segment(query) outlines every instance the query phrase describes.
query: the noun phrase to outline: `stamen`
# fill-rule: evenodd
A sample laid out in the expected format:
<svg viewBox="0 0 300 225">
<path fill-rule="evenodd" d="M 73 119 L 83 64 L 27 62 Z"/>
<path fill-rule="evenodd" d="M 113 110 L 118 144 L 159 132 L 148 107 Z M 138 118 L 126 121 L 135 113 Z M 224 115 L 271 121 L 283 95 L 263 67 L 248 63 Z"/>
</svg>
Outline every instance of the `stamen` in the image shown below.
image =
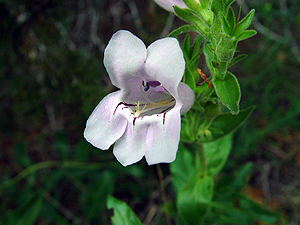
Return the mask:
<svg viewBox="0 0 300 225">
<path fill-rule="evenodd" d="M 144 90 L 145 92 L 149 90 L 150 86 L 148 82 L 146 82 L 146 86 L 144 81 L 142 81 L 142 83 L 143 87 L 145 87 Z"/>
<path fill-rule="evenodd" d="M 161 85 L 162 84 L 158 81 L 151 81 L 147 82 L 150 86 L 151 87 L 156 87 Z"/>
<path fill-rule="evenodd" d="M 144 112 L 143 111 L 146 107 L 148 105 L 145 104 L 143 108 L 140 110 L 140 107 L 139 100 L 136 104 L 136 110 L 134 114 L 135 117 L 139 117 L 140 114 Z"/>
<path fill-rule="evenodd" d="M 151 101 L 144 93 L 143 89 L 142 88 L 143 85 L 144 87 L 143 82 L 145 81 L 142 81 L 140 87 L 140 91 L 144 99 L 150 103 L 155 104 L 155 102 Z"/>
<path fill-rule="evenodd" d="M 143 108 L 140 111 L 140 105 L 138 100 L 138 103 L 136 105 L 136 110 L 134 114 L 135 117 L 139 117 L 140 114 L 144 113 L 161 108 L 162 107 L 167 107 L 166 109 L 159 113 L 163 113 L 167 111 L 173 107 L 175 99 L 172 99 L 167 101 L 165 100 L 159 101 L 153 104 L 145 104 Z"/>
</svg>

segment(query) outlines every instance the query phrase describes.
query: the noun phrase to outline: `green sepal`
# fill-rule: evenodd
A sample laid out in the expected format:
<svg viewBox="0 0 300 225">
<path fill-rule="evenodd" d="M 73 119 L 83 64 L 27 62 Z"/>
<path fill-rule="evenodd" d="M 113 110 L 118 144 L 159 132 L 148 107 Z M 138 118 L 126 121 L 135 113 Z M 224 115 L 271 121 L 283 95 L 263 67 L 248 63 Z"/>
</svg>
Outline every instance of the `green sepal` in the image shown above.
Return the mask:
<svg viewBox="0 0 300 225">
<path fill-rule="evenodd" d="M 239 113 L 239 101 L 240 103 L 241 94 L 240 87 L 237 78 L 232 74 L 233 73 L 227 72 L 225 77 L 224 80 L 214 79 L 213 82 L 217 96 L 219 97 L 221 101 L 231 112 L 231 113 L 235 115 Z"/>
<path fill-rule="evenodd" d="M 114 210 L 114 214 L 111 218 L 112 224 L 115 225 L 142 225 L 142 224 L 138 218 L 128 205 L 126 203 L 119 200 L 109 195 L 107 201 L 107 205 L 108 209 L 112 209 Z"/>
<path fill-rule="evenodd" d="M 218 43 L 216 47 L 216 51 L 215 51 L 218 58 L 221 62 L 229 62 L 233 57 L 235 53 L 236 49 L 236 47 L 237 43 L 236 38 L 230 38 L 224 35 L 221 39 L 219 43 Z"/>
<path fill-rule="evenodd" d="M 171 32 L 168 36 L 170 37 L 174 37 L 187 32 L 198 32 L 196 33 L 200 32 L 198 31 L 196 26 L 194 25 L 185 25 L 183 26 L 182 26 Z"/>
<path fill-rule="evenodd" d="M 238 41 L 240 41 L 250 38 L 258 33 L 256 32 L 258 31 L 252 30 L 245 30 L 238 36 L 237 40 L 238 38 Z"/>
<path fill-rule="evenodd" d="M 237 128 L 247 119 L 255 108 L 255 106 L 252 106 L 244 110 L 241 110 L 239 114 L 235 116 L 230 113 L 223 113 L 214 118 L 211 123 L 208 129 L 211 132 L 212 138 L 211 138 L 204 136 L 199 136 L 197 137 L 197 141 L 201 143 L 205 143 L 218 140 L 219 139 L 234 131 Z"/>
<path fill-rule="evenodd" d="M 187 22 L 193 25 L 195 25 L 198 32 L 199 33 L 206 37 L 207 37 L 210 31 L 208 26 L 202 16 L 199 14 L 196 16 L 194 11 L 190 9 L 185 9 L 187 8 L 182 9 L 178 7 L 176 5 L 172 8 L 174 9 L 174 14 L 182 20 Z"/>
<path fill-rule="evenodd" d="M 222 16 L 222 14 L 220 13 L 216 13 L 218 14 L 214 14 L 213 20 L 212 27 L 211 31 L 212 35 L 216 42 L 219 42 L 222 36 L 223 30 Z"/>
<path fill-rule="evenodd" d="M 247 54 L 242 54 L 240 55 L 239 55 L 231 60 L 228 64 L 228 68 L 229 67 L 242 60 L 247 57 Z"/>
<path fill-rule="evenodd" d="M 202 8 L 206 9 L 210 9 L 212 6 L 212 4 L 213 0 L 196 0 L 199 1 Z"/>
<path fill-rule="evenodd" d="M 211 8 L 214 13 L 214 14 L 218 14 L 219 13 L 224 14 L 225 10 L 225 6 L 223 0 L 213 0 L 212 3 L 212 4 Z"/>
<path fill-rule="evenodd" d="M 204 109 L 198 101 L 195 101 L 193 107 L 193 109 L 198 110 L 196 111 L 204 112 Z"/>
<path fill-rule="evenodd" d="M 201 10 L 201 5 L 200 7 L 199 1 L 191 0 L 182 0 L 186 5 L 187 7 L 194 10 L 198 12 Z"/>
<path fill-rule="evenodd" d="M 235 0 L 228 0 L 226 1 L 225 2 L 225 9 L 227 10 L 233 2 L 237 1 Z"/>
<path fill-rule="evenodd" d="M 204 106 L 204 114 L 206 118 L 212 119 L 216 117 L 216 116 L 220 114 L 221 110 L 221 106 L 220 102 L 214 103 L 216 102 L 211 101 L 207 101 L 205 105 Z"/>
<path fill-rule="evenodd" d="M 213 177 L 209 176 L 201 176 L 197 175 L 192 177 L 189 181 L 179 192 L 177 198 L 177 205 L 179 214 L 186 224 L 193 225 L 197 225 L 202 224 L 207 214 L 210 210 L 211 206 L 211 202 L 213 195 L 213 185 L 214 187 Z"/>
<path fill-rule="evenodd" d="M 248 28 L 251 23 L 253 16 L 255 12 L 255 10 L 253 9 L 237 24 L 234 34 L 235 37 L 239 37 L 239 36 L 242 32 L 243 31 L 247 28 Z"/>
</svg>

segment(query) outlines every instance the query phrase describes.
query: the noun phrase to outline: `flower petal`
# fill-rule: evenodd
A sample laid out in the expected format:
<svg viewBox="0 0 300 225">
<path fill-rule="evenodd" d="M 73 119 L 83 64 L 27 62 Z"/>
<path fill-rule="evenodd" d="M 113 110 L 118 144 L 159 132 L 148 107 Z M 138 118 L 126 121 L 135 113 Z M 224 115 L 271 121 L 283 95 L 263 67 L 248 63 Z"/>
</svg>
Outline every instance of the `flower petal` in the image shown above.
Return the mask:
<svg viewBox="0 0 300 225">
<path fill-rule="evenodd" d="M 130 83 L 130 80 L 140 74 L 144 67 L 144 63 L 146 59 L 147 53 L 146 47 L 142 41 L 137 37 L 128 31 L 120 30 L 113 35 L 108 44 L 104 52 L 104 64 L 109 75 L 112 83 L 116 87 L 120 88 L 124 87 L 128 83 Z"/>
<path fill-rule="evenodd" d="M 96 107 L 88 119 L 86 125 L 84 132 L 84 136 L 86 140 L 96 147 L 105 150 L 109 148 L 112 144 L 122 136 L 125 130 L 127 125 L 127 121 L 123 115 L 118 114 L 114 115 L 114 111 L 119 103 L 122 92 L 120 91 L 116 91 L 104 97 Z"/>
<path fill-rule="evenodd" d="M 135 125 L 133 125 L 133 121 L 128 121 L 128 124 L 125 132 L 123 136 L 116 142 L 114 146 L 113 153 L 119 162 L 124 166 L 126 166 L 134 163 L 141 160 L 145 154 L 145 143 L 147 131 L 149 124 L 144 122 L 141 118 L 136 118 Z"/>
<path fill-rule="evenodd" d="M 185 63 L 182 51 L 176 38 L 163 38 L 152 43 L 147 49 L 148 53 L 145 66 L 147 74 L 154 80 L 159 81 L 169 92 L 173 96 L 177 99 L 177 88 L 183 76 L 185 68 Z"/>
<path fill-rule="evenodd" d="M 192 106 L 193 106 L 195 98 L 195 95 L 192 89 L 186 84 L 181 82 L 178 87 L 178 93 L 179 99 L 182 103 L 183 104 L 181 109 L 180 112 L 181 115 L 189 111 Z"/>
<path fill-rule="evenodd" d="M 175 11 L 173 10 L 173 6 L 176 5 L 180 8 L 187 8 L 187 7 L 183 1 L 181 0 L 154 0 L 157 4 L 166 10 L 170 12 L 171 12 Z"/>
<path fill-rule="evenodd" d="M 164 114 L 158 114 L 164 118 L 158 122 L 152 122 L 148 130 L 146 142 L 146 151 L 145 156 L 146 160 L 149 165 L 160 163 L 169 163 L 174 161 L 176 157 L 176 154 L 178 147 L 180 136 L 181 120 L 180 115 L 180 111 L 181 105 L 176 105 L 173 109 Z"/>
</svg>

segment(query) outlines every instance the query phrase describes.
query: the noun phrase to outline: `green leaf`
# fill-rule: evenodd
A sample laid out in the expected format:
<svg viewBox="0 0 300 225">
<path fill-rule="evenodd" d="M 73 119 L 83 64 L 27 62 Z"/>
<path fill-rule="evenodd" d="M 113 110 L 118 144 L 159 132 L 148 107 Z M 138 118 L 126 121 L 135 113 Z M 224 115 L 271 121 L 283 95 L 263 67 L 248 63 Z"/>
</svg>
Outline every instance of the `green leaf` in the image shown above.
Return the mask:
<svg viewBox="0 0 300 225">
<path fill-rule="evenodd" d="M 207 163 L 207 174 L 210 176 L 214 176 L 220 172 L 220 171 L 223 167 L 227 159 L 231 149 L 232 145 L 232 135 L 230 134 L 216 141 L 208 143 L 203 144 L 203 147 L 205 152 Z"/>
<path fill-rule="evenodd" d="M 171 32 L 168 36 L 170 37 L 174 37 L 179 35 L 183 33 L 190 32 L 196 32 L 198 33 L 197 27 L 194 25 L 185 25 L 183 26 L 182 26 Z"/>
<path fill-rule="evenodd" d="M 170 169 L 172 176 L 172 183 L 176 192 L 178 193 L 186 184 L 192 177 L 196 175 L 197 171 L 194 164 L 194 158 L 191 152 L 180 142 L 177 154 L 176 159 L 174 162 L 170 164 Z"/>
<path fill-rule="evenodd" d="M 215 188 L 214 203 L 211 212 L 206 220 L 207 224 L 228 224 L 251 225 L 256 222 L 261 221 L 266 222 L 271 224 L 275 224 L 280 217 L 279 215 L 270 211 L 266 209 L 261 205 L 255 202 L 244 195 L 240 193 L 247 184 L 250 175 L 253 168 L 253 163 L 248 163 L 238 168 L 234 167 L 234 172 L 224 176 L 221 175 L 218 180 L 217 184 Z"/>
<path fill-rule="evenodd" d="M 253 164 L 252 163 L 248 163 L 236 169 L 235 169 L 234 173 L 232 173 L 219 179 L 217 185 L 217 189 L 216 193 L 218 193 L 219 197 L 223 198 L 224 200 L 225 194 L 230 197 L 226 200 L 232 200 L 233 196 L 231 195 L 235 195 L 240 192 L 245 185 L 246 185 L 250 175 L 253 168 Z"/>
<path fill-rule="evenodd" d="M 254 224 L 258 222 L 265 222 L 269 224 L 275 224 L 281 218 L 280 215 L 273 212 L 265 208 L 260 204 L 257 203 L 245 196 L 238 193 L 234 190 L 230 189 L 226 189 L 227 193 L 229 193 L 230 198 L 227 199 L 228 201 L 217 204 L 214 205 L 209 216 L 206 221 L 209 225 L 212 220 L 215 225 L 215 223 L 220 224 L 231 224 L 246 225 L 250 225 Z M 219 193 L 221 195 L 225 193 Z M 236 207 L 232 206 L 236 204 Z"/>
<path fill-rule="evenodd" d="M 188 224 L 191 225 L 198 225 L 202 223 L 206 215 L 209 211 L 213 194 L 213 178 L 209 176 L 200 177 L 195 175 L 179 192 L 177 198 L 177 205 L 180 217 Z"/>
<path fill-rule="evenodd" d="M 232 33 L 236 25 L 236 20 L 233 9 L 230 7 L 227 13 L 226 20 L 228 23 L 229 28 L 230 26 L 231 31 L 230 35 L 232 35 Z"/>
<path fill-rule="evenodd" d="M 187 61 L 189 61 L 191 56 L 190 53 L 190 34 L 186 34 L 183 45 L 183 50 L 186 62 Z"/>
<path fill-rule="evenodd" d="M 248 198 L 245 196 L 241 195 L 239 199 L 240 201 L 240 207 L 247 212 L 248 212 L 249 219 L 251 218 L 255 221 L 251 221 L 252 223 L 258 220 L 266 222 L 271 224 L 275 224 L 279 217 L 280 216 L 266 209 L 261 205 Z"/>
<path fill-rule="evenodd" d="M 191 56 L 199 55 L 201 54 L 203 50 L 201 49 L 199 49 L 201 44 L 203 40 L 203 37 L 199 35 L 198 34 L 195 38 L 190 50 L 191 52 Z M 195 64 L 197 65 L 197 61 Z M 191 58 L 193 58 L 192 56 Z"/>
<path fill-rule="evenodd" d="M 206 143 L 209 142 L 214 141 L 223 137 L 235 130 L 238 127 L 246 120 L 254 109 L 256 107 L 252 106 L 244 110 L 241 110 L 239 114 L 235 116 L 230 113 L 225 113 L 221 114 L 215 118 L 213 120 L 211 124 L 208 129 L 210 130 L 212 135 L 212 139 L 209 138 L 204 136 L 198 137 L 198 141 L 202 143 Z"/>
<path fill-rule="evenodd" d="M 238 24 L 234 33 L 234 36 L 237 37 L 247 28 L 248 28 L 252 20 L 255 10 L 253 8 Z"/>
<path fill-rule="evenodd" d="M 193 90 L 196 88 L 196 83 L 194 77 L 193 72 L 190 68 L 188 64 L 185 70 L 183 82 L 186 84 Z"/>
<path fill-rule="evenodd" d="M 199 79 L 199 75 L 197 72 L 197 66 L 200 55 L 203 49 L 199 49 L 202 41 L 204 39 L 200 36 L 197 36 L 194 40 L 194 41 L 191 47 L 190 46 L 190 36 L 191 35 L 187 34 L 184 40 L 183 46 L 181 47 L 183 51 L 184 56 L 186 63 L 186 67 L 184 76 L 183 81 L 185 83 L 191 88 L 194 90 L 196 89 L 196 83 Z"/>
<path fill-rule="evenodd" d="M 228 68 L 229 67 L 233 65 L 238 62 L 247 57 L 247 54 L 243 54 L 239 55 L 231 60 L 228 64 Z"/>
<path fill-rule="evenodd" d="M 237 41 L 241 41 L 249 38 L 257 34 L 258 33 L 254 30 L 246 30 L 244 31 L 239 35 L 237 39 L 239 40 Z"/>
<path fill-rule="evenodd" d="M 214 58 L 214 54 L 213 52 L 211 43 L 210 43 L 206 41 L 204 44 L 203 51 L 205 56 L 206 62 L 208 67 L 211 72 L 214 72 L 215 70 L 213 63 Z"/>
<path fill-rule="evenodd" d="M 35 221 L 38 216 L 41 209 L 43 199 L 42 196 L 35 196 L 32 198 L 27 202 L 15 211 L 16 212 L 11 213 L 7 213 L 6 215 L 8 219 L 8 221 L 16 221 L 12 224 L 17 225 L 22 225 L 26 224 L 27 225 L 34 224 Z"/>
<path fill-rule="evenodd" d="M 226 34 L 230 36 L 231 35 L 234 28 L 232 28 L 227 20 L 227 18 L 223 15 L 222 14 L 222 18 L 223 30 L 224 30 Z"/>
<path fill-rule="evenodd" d="M 115 180 L 113 176 L 109 171 L 106 171 L 102 173 L 97 177 L 95 179 L 88 187 L 84 201 L 83 208 L 85 215 L 86 218 L 89 219 L 95 218 L 105 207 L 105 200 L 110 193 L 112 193 L 113 188 L 114 184 L 114 180 Z"/>
<path fill-rule="evenodd" d="M 236 77 L 231 73 L 227 72 L 224 80 L 215 79 L 213 82 L 215 89 L 217 95 L 225 106 L 230 110 L 232 114 L 237 115 L 239 112 L 239 103 L 241 96 L 240 87 Z"/>
<path fill-rule="evenodd" d="M 143 225 L 135 214 L 126 203 L 119 200 L 109 195 L 107 201 L 107 205 L 108 209 L 112 209 L 114 210 L 114 214 L 111 218 L 112 222 L 113 225 Z"/>
</svg>

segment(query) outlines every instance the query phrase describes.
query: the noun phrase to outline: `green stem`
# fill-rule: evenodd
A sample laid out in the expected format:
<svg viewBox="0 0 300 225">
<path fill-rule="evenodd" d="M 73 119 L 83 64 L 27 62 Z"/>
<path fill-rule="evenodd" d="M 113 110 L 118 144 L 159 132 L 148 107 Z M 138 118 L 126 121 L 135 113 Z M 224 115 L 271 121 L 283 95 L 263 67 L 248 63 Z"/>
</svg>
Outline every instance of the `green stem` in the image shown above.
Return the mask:
<svg viewBox="0 0 300 225">
<path fill-rule="evenodd" d="M 203 176 L 205 176 L 207 173 L 207 164 L 205 152 L 202 144 L 198 144 L 198 149 L 197 147 L 200 163 L 200 169 L 201 173 L 199 173 Z"/>
<path fill-rule="evenodd" d="M 166 219 L 167 224 L 170 225 L 172 224 L 169 211 L 168 208 L 168 203 L 165 190 L 164 183 L 163 174 L 161 169 L 160 164 L 156 164 L 157 171 L 159 178 L 160 186 L 162 197 L 163 203 L 164 203 L 166 207 L 165 209 L 166 209 L 165 213 Z"/>
</svg>

